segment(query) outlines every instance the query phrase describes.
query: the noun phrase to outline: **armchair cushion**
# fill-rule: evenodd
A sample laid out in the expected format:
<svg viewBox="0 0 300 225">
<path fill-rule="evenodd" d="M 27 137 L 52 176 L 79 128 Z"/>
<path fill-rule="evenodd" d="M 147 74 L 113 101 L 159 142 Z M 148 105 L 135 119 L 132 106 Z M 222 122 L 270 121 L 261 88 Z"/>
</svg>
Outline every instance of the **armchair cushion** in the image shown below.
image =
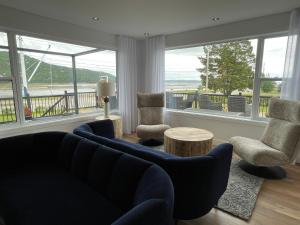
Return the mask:
<svg viewBox="0 0 300 225">
<path fill-rule="evenodd" d="M 289 158 L 282 152 L 270 147 L 262 142 L 258 140 L 248 138 L 244 137 L 237 136 L 232 138 L 231 137 L 230 142 L 233 146 L 234 152 L 240 156 L 242 158 L 248 162 L 254 165 L 259 166 L 266 166 L 283 165 L 288 163 L 289 162 Z"/>
<path fill-rule="evenodd" d="M 138 125 L 136 129 L 137 135 L 139 138 L 144 139 L 162 139 L 164 138 L 164 134 L 165 130 L 169 129 L 170 127 L 169 125 L 163 124 L 160 124 L 156 125 Z"/>
<path fill-rule="evenodd" d="M 269 117 L 284 120 L 290 121 L 296 123 L 300 123 L 300 101 L 295 101 L 285 100 L 278 98 L 272 98 L 270 102 L 269 109 Z"/>
<path fill-rule="evenodd" d="M 296 145 L 297 145 L 300 135 L 300 124 L 291 123 L 291 122 L 283 120 L 277 119 L 271 119 L 265 130 L 265 131 L 261 140 L 263 143 L 271 147 L 284 153 L 288 158 L 292 159 Z"/>
<path fill-rule="evenodd" d="M 141 107 L 143 108 L 139 108 L 139 117 L 140 119 L 139 124 L 146 125 L 153 125 L 162 124 L 163 122 L 163 108 L 161 107 Z"/>
<path fill-rule="evenodd" d="M 137 97 L 138 108 L 145 107 L 164 107 L 164 93 L 139 93 L 138 92 Z"/>
</svg>

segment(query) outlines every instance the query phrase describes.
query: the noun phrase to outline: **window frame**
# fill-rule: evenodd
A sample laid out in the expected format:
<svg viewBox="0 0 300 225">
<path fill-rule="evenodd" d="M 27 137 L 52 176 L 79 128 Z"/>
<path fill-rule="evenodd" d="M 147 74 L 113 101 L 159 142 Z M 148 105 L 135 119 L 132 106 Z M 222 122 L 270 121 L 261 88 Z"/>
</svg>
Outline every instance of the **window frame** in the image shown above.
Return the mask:
<svg viewBox="0 0 300 225">
<path fill-rule="evenodd" d="M 282 78 L 261 78 L 262 72 L 262 68 L 264 52 L 264 44 L 266 39 L 273 38 L 277 38 L 281 37 L 288 36 L 288 31 L 283 31 L 279 32 L 259 35 L 252 36 L 248 36 L 237 38 L 220 40 L 211 42 L 205 42 L 197 44 L 174 47 L 165 48 L 165 51 L 179 49 L 195 47 L 203 47 L 208 45 L 217 44 L 228 42 L 248 40 L 257 39 L 256 60 L 255 64 L 255 68 L 253 82 L 253 94 L 252 99 L 251 116 L 247 118 L 238 118 L 230 116 L 223 116 L 221 117 L 234 118 L 241 120 L 245 120 L 262 121 L 267 121 L 269 118 L 261 117 L 259 115 L 259 111 L 260 91 L 260 87 L 261 81 L 265 80 L 282 81 Z M 175 111 L 172 109 L 168 109 L 167 107 L 166 111 Z M 214 116 L 218 117 L 218 115 L 211 114 Z M 210 114 L 202 113 L 206 115 L 210 115 Z M 200 112 L 196 114 L 201 114 Z M 178 111 L 180 110 L 175 110 Z"/>
</svg>

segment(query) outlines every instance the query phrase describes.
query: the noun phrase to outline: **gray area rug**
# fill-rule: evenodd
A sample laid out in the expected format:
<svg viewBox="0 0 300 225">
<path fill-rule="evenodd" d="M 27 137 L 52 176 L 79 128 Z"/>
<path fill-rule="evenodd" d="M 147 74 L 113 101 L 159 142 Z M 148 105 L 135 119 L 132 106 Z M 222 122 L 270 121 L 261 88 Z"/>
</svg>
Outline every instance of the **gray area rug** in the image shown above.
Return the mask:
<svg viewBox="0 0 300 225">
<path fill-rule="evenodd" d="M 249 220 L 251 216 L 255 206 L 258 195 L 264 180 L 263 178 L 257 177 L 247 173 L 241 169 L 238 165 L 239 159 L 233 159 L 232 161 L 229 179 L 227 189 L 221 198 L 220 198 L 216 208 L 231 214 L 244 220 Z M 164 144 L 159 146 L 151 147 L 164 152 Z"/>
<path fill-rule="evenodd" d="M 233 160 L 232 162 L 230 174 L 227 189 L 219 201 L 216 208 L 220 209 L 233 215 L 245 220 L 249 220 L 251 216 L 256 203 L 257 197 L 261 188 L 264 179 L 249 174 L 240 169 L 238 165 L 239 160 Z"/>
</svg>

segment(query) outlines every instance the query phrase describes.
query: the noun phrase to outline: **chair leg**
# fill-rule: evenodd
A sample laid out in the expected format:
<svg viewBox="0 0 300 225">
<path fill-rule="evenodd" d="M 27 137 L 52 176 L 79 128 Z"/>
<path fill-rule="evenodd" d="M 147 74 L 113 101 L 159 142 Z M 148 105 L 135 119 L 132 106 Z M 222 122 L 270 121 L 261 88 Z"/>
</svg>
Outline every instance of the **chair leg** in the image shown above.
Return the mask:
<svg viewBox="0 0 300 225">
<path fill-rule="evenodd" d="M 245 161 L 246 160 L 241 160 L 239 163 L 239 167 L 246 172 L 252 175 L 268 179 L 282 179 L 286 177 L 287 175 L 285 170 L 281 167 L 280 166 L 264 167 L 255 166 Z"/>
</svg>

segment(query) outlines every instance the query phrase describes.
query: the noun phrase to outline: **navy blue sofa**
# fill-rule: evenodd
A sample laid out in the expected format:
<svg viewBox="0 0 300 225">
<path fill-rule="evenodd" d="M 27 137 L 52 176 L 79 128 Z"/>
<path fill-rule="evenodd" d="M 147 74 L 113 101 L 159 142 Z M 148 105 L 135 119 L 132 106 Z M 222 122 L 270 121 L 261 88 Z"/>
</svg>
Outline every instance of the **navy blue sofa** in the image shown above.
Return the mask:
<svg viewBox="0 0 300 225">
<path fill-rule="evenodd" d="M 46 132 L 5 138 L 0 140 L 0 224 L 11 225 L 112 225 L 164 225 L 173 223 L 172 211 L 173 207 L 173 188 L 170 178 L 163 169 L 152 163 L 110 148 L 101 145 L 73 134 L 69 134 L 61 132 Z"/>
<path fill-rule="evenodd" d="M 219 199 L 226 190 L 229 174 L 232 155 L 232 144 L 222 144 L 216 147 L 206 156 L 188 157 L 180 157 L 137 144 L 131 143 L 114 137 L 114 128 L 111 120 L 102 120 L 84 124 L 75 129 L 73 133 L 107 146 L 144 159 L 155 163 L 162 167 L 169 175 L 173 183 L 175 195 L 174 218 L 186 220 L 193 219 L 204 215 L 210 211 L 217 203 Z"/>
</svg>

